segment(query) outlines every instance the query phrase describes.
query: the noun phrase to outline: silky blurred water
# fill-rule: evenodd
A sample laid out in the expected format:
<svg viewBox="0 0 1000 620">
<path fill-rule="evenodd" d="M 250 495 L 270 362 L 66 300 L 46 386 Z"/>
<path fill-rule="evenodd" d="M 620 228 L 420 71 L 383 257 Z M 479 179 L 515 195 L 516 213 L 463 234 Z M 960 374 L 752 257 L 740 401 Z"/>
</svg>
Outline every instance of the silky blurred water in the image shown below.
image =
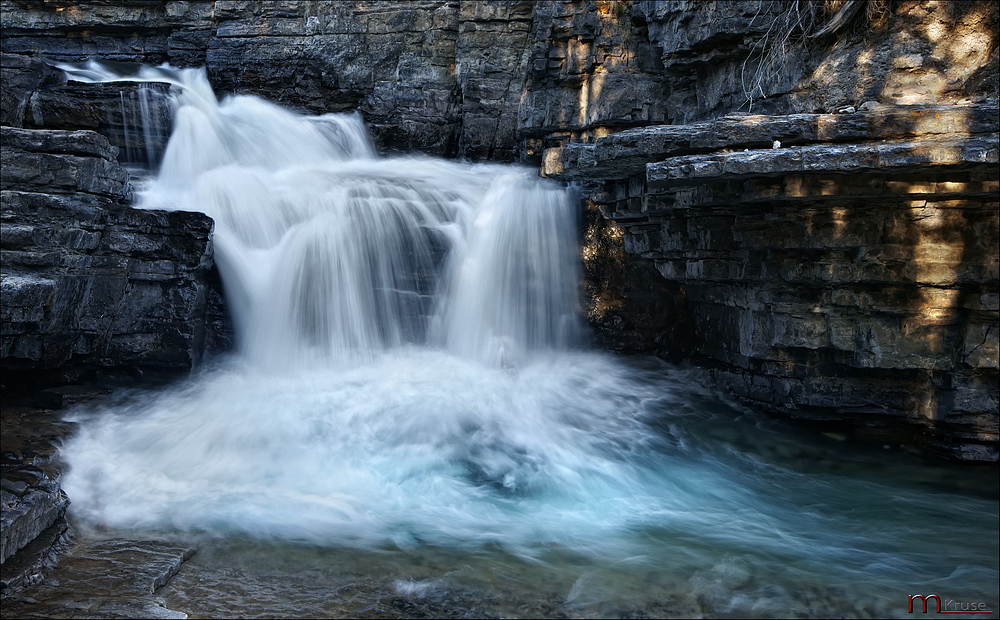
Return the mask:
<svg viewBox="0 0 1000 620">
<path fill-rule="evenodd" d="M 238 352 L 208 364 L 183 383 L 152 392 L 124 393 L 100 407 L 77 411 L 81 431 L 63 448 L 72 515 L 82 529 L 201 540 L 201 550 L 162 593 L 171 608 L 202 616 L 662 616 L 903 616 L 908 594 L 930 594 L 997 607 L 998 513 L 996 470 L 929 465 L 899 449 L 864 448 L 760 418 L 727 402 L 690 371 L 588 351 L 579 309 L 576 209 L 565 190 L 522 169 L 414 158 L 376 158 L 358 116 L 302 117 L 251 96 L 216 100 L 202 71 L 146 67 L 128 74 L 98 64 L 64 67 L 77 79 L 166 81 L 173 84 L 174 126 L 161 166 L 137 194 L 142 207 L 203 211 L 215 219 L 216 256 L 237 330 Z"/>
<path fill-rule="evenodd" d="M 123 395 L 84 417 L 83 429 L 70 451 L 73 469 L 66 483 L 77 521 L 139 536 L 179 536 L 202 541 L 199 552 L 161 593 L 170 608 L 205 617 L 378 615 L 511 616 L 677 616 L 706 615 L 883 617 L 904 615 L 907 595 L 921 593 L 997 606 L 997 469 L 929 463 L 901 448 L 857 443 L 764 418 L 727 402 L 689 372 L 653 362 L 577 352 L 554 355 L 513 370 L 469 363 L 448 354 L 413 349 L 354 369 L 264 376 L 242 364 L 218 367 L 170 391 Z"/>
</svg>

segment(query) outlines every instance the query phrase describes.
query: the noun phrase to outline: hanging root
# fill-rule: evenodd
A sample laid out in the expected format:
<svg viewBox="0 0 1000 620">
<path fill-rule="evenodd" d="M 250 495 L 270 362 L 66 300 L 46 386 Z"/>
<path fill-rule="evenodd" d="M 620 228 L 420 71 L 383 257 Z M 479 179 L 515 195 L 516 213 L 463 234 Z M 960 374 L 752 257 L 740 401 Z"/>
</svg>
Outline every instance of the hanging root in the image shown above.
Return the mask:
<svg viewBox="0 0 1000 620">
<path fill-rule="evenodd" d="M 809 0 L 795 0 L 781 3 L 785 8 L 773 17 L 764 34 L 744 60 L 741 69 L 741 79 L 745 96 L 751 112 L 755 101 L 766 98 L 764 84 L 770 75 L 783 70 L 787 62 L 788 52 L 792 44 L 805 41 L 805 37 L 812 31 L 817 20 L 817 2 Z M 775 0 L 760 0 L 751 24 L 762 18 L 765 8 L 773 7 Z M 753 59 L 758 61 L 754 68 L 751 64 Z"/>
<path fill-rule="evenodd" d="M 744 60 L 741 69 L 741 82 L 750 112 L 755 102 L 768 97 L 763 85 L 770 77 L 785 70 L 790 49 L 795 45 L 806 46 L 809 41 L 840 32 L 864 8 L 868 22 L 879 21 L 888 11 L 888 0 L 760 0 L 751 24 L 769 15 L 773 16 L 763 36 L 755 43 L 751 52 Z M 764 11 L 775 6 L 784 7 L 779 11 Z"/>
</svg>

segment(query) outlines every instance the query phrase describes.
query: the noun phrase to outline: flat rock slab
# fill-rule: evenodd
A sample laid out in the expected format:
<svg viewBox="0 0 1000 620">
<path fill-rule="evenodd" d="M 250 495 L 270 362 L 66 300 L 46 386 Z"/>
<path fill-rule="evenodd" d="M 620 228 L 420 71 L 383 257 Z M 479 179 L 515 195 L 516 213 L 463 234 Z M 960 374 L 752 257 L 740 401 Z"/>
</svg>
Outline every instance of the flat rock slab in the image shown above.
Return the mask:
<svg viewBox="0 0 1000 620">
<path fill-rule="evenodd" d="M 980 145 L 974 142 L 939 153 L 931 147 L 940 135 L 953 143 L 978 134 L 989 139 L 997 130 L 997 108 L 991 105 L 966 106 L 881 106 L 867 113 L 837 114 L 796 114 L 776 116 L 733 116 L 687 125 L 656 125 L 626 130 L 600 138 L 591 144 L 575 143 L 547 149 L 543 156 L 543 175 L 568 180 L 596 180 L 623 179 L 642 174 L 650 163 L 676 160 L 671 166 L 736 156 L 746 148 L 755 153 L 742 157 L 787 158 L 788 152 L 767 153 L 778 140 L 777 147 L 802 146 L 824 143 L 829 148 L 836 146 L 849 155 L 861 143 L 874 142 L 871 147 L 886 142 L 898 145 L 896 149 L 884 148 L 876 154 L 882 155 L 883 166 L 892 163 L 900 166 L 899 154 L 928 159 L 928 163 L 948 163 L 941 157 L 976 157 L 972 154 Z M 825 162 L 834 161 L 841 153 L 822 151 Z M 864 158 L 856 156 L 851 160 L 855 167 L 869 167 Z M 772 167 L 794 167 L 801 162 L 770 163 Z M 915 151 L 910 142 L 921 137 L 923 141 Z M 880 161 L 870 152 L 866 160 L 873 163 Z M 693 157 L 689 163 L 681 160 L 682 156 Z"/>
<path fill-rule="evenodd" d="M 195 547 L 184 543 L 156 540 L 111 539 L 100 541 L 83 542 L 61 559 L 47 580 L 4 601 L 4 616 L 24 618 L 185 618 L 187 614 L 167 609 L 152 595 L 180 569 L 181 564 L 195 553 Z"/>
<path fill-rule="evenodd" d="M 62 419 L 61 413 L 32 407 L 11 405 L 7 402 L 0 410 L 0 430 L 3 436 L 3 447 L 0 451 L 0 563 L 7 569 L 7 563 L 24 547 L 63 517 L 70 502 L 59 486 L 60 471 L 56 459 L 59 444 L 75 425 Z M 2 580 L 4 589 L 9 585 L 6 572 Z M 17 398 L 5 394 L 4 398 L 13 402 Z M 50 400 L 59 394 L 41 395 Z"/>
</svg>

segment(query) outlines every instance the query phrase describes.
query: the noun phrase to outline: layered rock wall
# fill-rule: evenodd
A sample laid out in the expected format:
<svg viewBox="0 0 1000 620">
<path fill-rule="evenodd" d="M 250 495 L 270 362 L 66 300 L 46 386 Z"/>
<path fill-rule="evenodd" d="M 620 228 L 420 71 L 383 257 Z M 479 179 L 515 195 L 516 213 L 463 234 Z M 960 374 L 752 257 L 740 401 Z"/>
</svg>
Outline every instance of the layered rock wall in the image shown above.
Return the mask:
<svg viewBox="0 0 1000 620">
<path fill-rule="evenodd" d="M 853 114 L 730 117 L 688 126 L 665 126 L 620 132 L 589 144 L 574 144 L 546 151 L 546 174 L 566 179 L 607 180 L 591 189 L 591 204 L 604 215 L 604 229 L 590 230 L 589 263 L 618 259 L 620 272 L 644 270 L 648 277 L 592 278 L 592 319 L 610 348 L 686 355 L 711 369 L 714 379 L 750 402 L 797 417 L 850 421 L 970 460 L 996 460 L 1000 289 L 997 108 L 993 106 L 880 107 Z M 617 258 L 609 251 L 608 238 L 620 243 Z"/>
<path fill-rule="evenodd" d="M 252 2 L 242 0 L 148 2 L 144 0 L 42 3 L 23 0 L 2 0 L 3 53 L 73 62 L 96 56 L 111 60 L 206 67 L 219 93 L 255 93 L 311 113 L 361 111 L 382 149 L 484 159 L 537 161 L 542 148 L 570 141 L 589 141 L 627 127 L 695 122 L 739 111 L 772 114 L 828 112 L 873 100 L 887 104 L 930 104 L 997 93 L 997 11 L 989 2 L 829 2 L 742 0 L 736 2 L 545 0 L 459 0 Z M 25 112 L 5 103 L 5 123 L 19 127 Z M 5 82 L 17 81 L 17 69 L 5 68 Z"/>
<path fill-rule="evenodd" d="M 218 283 L 212 276 L 212 221 L 202 214 L 137 210 L 127 206 L 131 193 L 128 173 L 116 162 L 117 150 L 101 135 L 91 131 L 34 130 L 2 127 L 2 295 L 2 354 L 5 386 L 16 387 L 75 381 L 102 369 L 172 373 L 189 371 L 216 339 L 216 327 L 223 319 Z"/>
</svg>

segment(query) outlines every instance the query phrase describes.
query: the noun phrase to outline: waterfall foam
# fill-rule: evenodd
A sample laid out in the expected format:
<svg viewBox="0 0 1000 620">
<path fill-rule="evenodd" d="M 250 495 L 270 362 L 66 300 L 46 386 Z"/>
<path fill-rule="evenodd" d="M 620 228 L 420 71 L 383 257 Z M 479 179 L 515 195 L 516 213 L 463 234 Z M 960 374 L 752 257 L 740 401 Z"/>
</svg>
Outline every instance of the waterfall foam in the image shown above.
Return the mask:
<svg viewBox="0 0 1000 620">
<path fill-rule="evenodd" d="M 433 546 L 481 551 L 496 546 L 524 557 L 539 558 L 555 549 L 641 565 L 684 585 L 717 613 L 816 613 L 771 583 L 813 584 L 875 598 L 874 615 L 884 613 L 899 584 L 950 583 L 952 596 L 989 597 L 997 577 L 997 538 L 966 541 L 956 532 L 995 530 L 997 503 L 901 483 L 846 476 L 838 470 L 805 473 L 817 459 L 841 458 L 787 436 L 773 438 L 753 417 L 722 401 L 678 371 L 637 367 L 584 349 L 578 306 L 577 220 L 565 190 L 518 168 L 448 162 L 422 157 L 378 158 L 357 115 L 303 117 L 252 96 L 232 96 L 218 103 L 202 71 L 144 67 L 128 70 L 94 64 L 64 67 L 75 79 L 158 81 L 172 84 L 175 125 L 159 171 L 139 195 L 142 208 L 198 210 L 214 217 L 216 256 L 238 332 L 239 354 L 166 391 L 128 395 L 78 417 L 85 423 L 63 451 L 71 467 L 64 484 L 79 522 L 128 529 L 195 532 L 379 549 Z M 941 501 L 949 501 L 948 530 L 938 528 Z M 586 600 L 580 580 L 569 594 L 569 602 Z"/>
</svg>

